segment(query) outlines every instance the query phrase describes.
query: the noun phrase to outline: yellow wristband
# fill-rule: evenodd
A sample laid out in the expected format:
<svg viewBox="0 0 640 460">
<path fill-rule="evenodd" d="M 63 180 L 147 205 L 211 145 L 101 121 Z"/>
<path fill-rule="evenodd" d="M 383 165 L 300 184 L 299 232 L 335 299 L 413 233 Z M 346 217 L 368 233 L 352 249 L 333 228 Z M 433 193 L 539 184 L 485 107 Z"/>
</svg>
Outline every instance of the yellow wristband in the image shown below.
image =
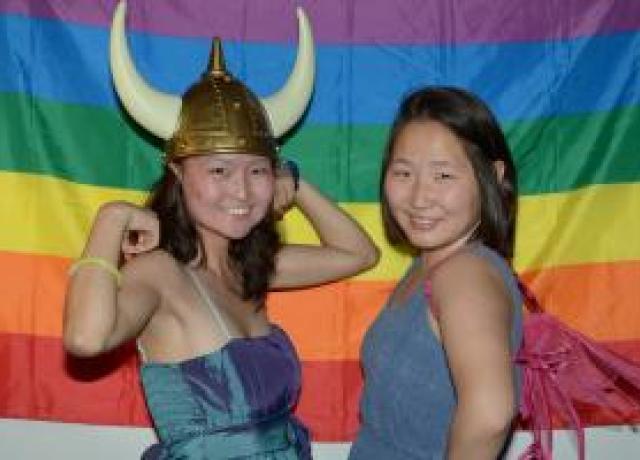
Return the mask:
<svg viewBox="0 0 640 460">
<path fill-rule="evenodd" d="M 85 257 L 74 262 L 70 267 L 68 272 L 69 276 L 73 276 L 77 271 L 77 270 L 83 266 L 89 265 L 93 265 L 101 268 L 113 276 L 117 285 L 120 286 L 122 277 L 122 275 L 115 265 L 108 261 L 107 259 L 99 257 Z"/>
</svg>

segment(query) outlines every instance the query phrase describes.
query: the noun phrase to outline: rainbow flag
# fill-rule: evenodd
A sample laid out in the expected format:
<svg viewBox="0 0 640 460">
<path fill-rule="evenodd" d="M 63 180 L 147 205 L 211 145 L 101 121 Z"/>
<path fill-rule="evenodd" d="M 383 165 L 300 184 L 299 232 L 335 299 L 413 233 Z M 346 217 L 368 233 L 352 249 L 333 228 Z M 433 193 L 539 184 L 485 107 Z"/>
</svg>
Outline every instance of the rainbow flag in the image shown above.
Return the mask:
<svg viewBox="0 0 640 460">
<path fill-rule="evenodd" d="M 584 333 L 640 361 L 640 3 L 636 0 L 460 0 L 234 0 L 131 0 L 128 13 L 129 42 L 139 70 L 155 87 L 180 94 L 204 70 L 213 34 L 223 37 L 228 68 L 261 96 L 280 88 L 293 64 L 297 43 L 294 7 L 301 3 L 310 16 L 317 44 L 317 79 L 312 103 L 300 127 L 284 141 L 283 154 L 299 161 L 304 176 L 338 202 L 370 232 L 384 252 L 378 267 L 350 280 L 316 288 L 270 296 L 269 313 L 291 334 L 303 362 L 304 388 L 297 413 L 309 424 L 316 442 L 349 442 L 357 429 L 361 377 L 358 359 L 361 338 L 409 261 L 385 243 L 380 223 L 377 189 L 380 159 L 388 127 L 402 94 L 424 84 L 458 85 L 478 93 L 495 111 L 507 134 L 519 172 L 520 197 L 515 267 L 550 312 Z M 94 213 L 103 202 L 119 198 L 139 203 L 160 172 L 159 143 L 125 116 L 113 90 L 108 65 L 109 24 L 116 0 L 0 0 L 0 415 L 1 419 L 147 427 L 150 423 L 139 386 L 135 353 L 132 346 L 90 364 L 64 356 L 61 339 L 64 294 L 69 263 L 80 253 Z M 310 242 L 316 239 L 300 214 L 292 211 L 281 226 L 288 241 Z M 595 416 L 591 425 L 604 423 Z"/>
</svg>

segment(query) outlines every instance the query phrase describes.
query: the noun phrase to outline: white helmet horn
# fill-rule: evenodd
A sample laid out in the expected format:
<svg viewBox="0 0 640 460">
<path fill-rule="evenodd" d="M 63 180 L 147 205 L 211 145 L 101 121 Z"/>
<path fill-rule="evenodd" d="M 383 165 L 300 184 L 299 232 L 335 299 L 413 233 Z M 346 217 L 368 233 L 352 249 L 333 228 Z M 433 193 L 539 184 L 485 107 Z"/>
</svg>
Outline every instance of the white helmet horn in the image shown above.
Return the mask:
<svg viewBox="0 0 640 460">
<path fill-rule="evenodd" d="M 315 54 L 313 37 L 309 21 L 303 9 L 298 6 L 297 11 L 299 36 L 298 51 L 294 67 L 286 83 L 279 91 L 268 97 L 261 100 L 269 118 L 274 137 L 278 138 L 296 124 L 304 112 L 310 100 L 313 90 L 315 74 Z"/>
<path fill-rule="evenodd" d="M 128 112 L 139 124 L 152 133 L 162 139 L 167 140 L 172 136 L 175 130 L 181 106 L 181 98 L 173 95 L 155 90 L 140 76 L 135 67 L 130 56 L 125 31 L 125 22 L 127 3 L 123 0 L 117 5 L 112 22 L 110 41 L 110 64 L 115 88 L 122 103 Z"/>
</svg>

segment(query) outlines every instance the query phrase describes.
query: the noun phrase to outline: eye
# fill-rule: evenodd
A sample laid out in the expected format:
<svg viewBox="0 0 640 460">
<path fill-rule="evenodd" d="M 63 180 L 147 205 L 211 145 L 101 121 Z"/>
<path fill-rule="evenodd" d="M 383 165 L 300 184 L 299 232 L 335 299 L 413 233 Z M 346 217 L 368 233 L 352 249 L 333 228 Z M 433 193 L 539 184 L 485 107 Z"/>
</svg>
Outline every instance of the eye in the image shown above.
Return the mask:
<svg viewBox="0 0 640 460">
<path fill-rule="evenodd" d="M 267 175 L 271 173 L 271 168 L 267 166 L 256 166 L 258 167 L 253 167 L 251 170 L 251 174 L 256 175 L 262 176 L 263 175 Z"/>
<path fill-rule="evenodd" d="M 213 166 L 209 168 L 209 173 L 213 176 L 220 177 L 224 177 L 229 174 L 228 173 L 228 169 L 223 166 Z"/>
<path fill-rule="evenodd" d="M 392 168 L 390 172 L 392 177 L 398 179 L 407 179 L 412 176 L 411 175 L 411 171 L 405 168 Z"/>
<path fill-rule="evenodd" d="M 449 172 L 439 172 L 435 174 L 435 179 L 438 181 L 445 181 L 455 179 L 455 175 Z"/>
</svg>

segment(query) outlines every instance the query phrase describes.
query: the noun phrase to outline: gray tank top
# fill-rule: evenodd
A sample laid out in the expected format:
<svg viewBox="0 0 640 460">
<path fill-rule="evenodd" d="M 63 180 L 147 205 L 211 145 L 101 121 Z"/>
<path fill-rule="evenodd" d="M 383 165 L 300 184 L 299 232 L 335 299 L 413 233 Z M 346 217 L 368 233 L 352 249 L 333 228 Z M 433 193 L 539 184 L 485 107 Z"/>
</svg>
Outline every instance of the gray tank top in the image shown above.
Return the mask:
<svg viewBox="0 0 640 460">
<path fill-rule="evenodd" d="M 429 326 L 426 313 L 428 306 L 422 283 L 417 283 L 416 289 L 401 303 L 388 303 L 366 333 L 361 352 L 361 356 L 365 377 L 365 384 L 361 401 L 361 427 L 350 454 L 349 460 L 364 460 L 441 459 L 445 457 L 448 432 L 456 401 L 455 393 L 446 357 L 441 344 Z M 478 244 L 473 246 L 471 250 L 488 260 L 500 273 L 511 296 L 513 307 L 513 317 L 511 337 L 511 349 L 514 356 L 522 341 L 522 300 L 516 279 L 504 259 L 491 249 Z M 515 368 L 516 389 L 520 391 L 520 370 Z M 408 274 L 418 266 L 414 262 L 400 284 L 405 282 Z"/>
</svg>

